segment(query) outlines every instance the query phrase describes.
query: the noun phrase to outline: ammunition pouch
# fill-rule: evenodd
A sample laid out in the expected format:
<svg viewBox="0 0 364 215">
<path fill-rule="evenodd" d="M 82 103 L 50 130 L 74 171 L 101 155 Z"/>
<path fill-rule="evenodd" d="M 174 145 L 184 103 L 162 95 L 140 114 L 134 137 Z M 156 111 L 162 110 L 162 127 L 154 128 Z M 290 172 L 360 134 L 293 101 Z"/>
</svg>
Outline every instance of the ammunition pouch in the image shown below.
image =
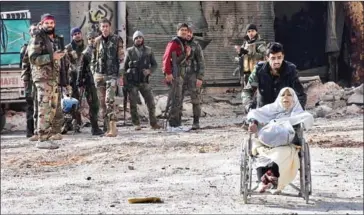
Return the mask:
<svg viewBox="0 0 364 215">
<path fill-rule="evenodd" d="M 149 76 L 145 77 L 145 76 L 142 71 L 137 68 L 133 67 L 135 68 L 129 68 L 126 73 L 126 80 L 128 84 L 135 84 L 148 83 L 149 81 Z"/>
</svg>

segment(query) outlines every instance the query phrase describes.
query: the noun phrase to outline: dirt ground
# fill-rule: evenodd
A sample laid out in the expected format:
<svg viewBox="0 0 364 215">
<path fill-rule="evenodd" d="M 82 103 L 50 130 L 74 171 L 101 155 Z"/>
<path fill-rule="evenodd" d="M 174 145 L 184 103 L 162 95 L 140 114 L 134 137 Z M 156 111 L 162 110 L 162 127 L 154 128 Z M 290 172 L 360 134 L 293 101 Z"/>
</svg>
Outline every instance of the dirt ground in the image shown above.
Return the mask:
<svg viewBox="0 0 364 215">
<path fill-rule="evenodd" d="M 239 167 L 240 143 L 248 134 L 237 125 L 243 117 L 223 117 L 218 120 L 208 117 L 201 120 L 201 127 L 211 126 L 207 129 L 182 133 L 170 133 L 145 129 L 137 133 L 130 127 L 119 127 L 119 136 L 115 138 L 95 137 L 90 136 L 90 128 L 84 128 L 82 134 L 64 136 L 64 140 L 60 141 L 61 147 L 56 150 L 41 150 L 34 147 L 34 143 L 28 142 L 24 136 L 24 132 L 10 132 L 1 134 L 1 213 L 32 214 L 52 214 L 91 213 L 96 214 L 123 213 L 134 214 L 164 213 L 185 214 L 198 213 L 209 214 L 214 213 L 245 214 L 250 213 L 305 214 L 363 214 L 363 116 L 347 117 L 346 118 L 316 119 L 314 128 L 305 135 L 311 147 L 313 194 L 308 205 L 292 188 L 287 187 L 282 195 L 254 195 L 249 199 L 250 204 L 244 205 L 238 191 L 240 172 Z M 156 204 L 129 204 L 127 198 L 150 196 L 161 197 L 164 203 Z M 298 185 L 298 175 L 294 183 Z"/>
</svg>

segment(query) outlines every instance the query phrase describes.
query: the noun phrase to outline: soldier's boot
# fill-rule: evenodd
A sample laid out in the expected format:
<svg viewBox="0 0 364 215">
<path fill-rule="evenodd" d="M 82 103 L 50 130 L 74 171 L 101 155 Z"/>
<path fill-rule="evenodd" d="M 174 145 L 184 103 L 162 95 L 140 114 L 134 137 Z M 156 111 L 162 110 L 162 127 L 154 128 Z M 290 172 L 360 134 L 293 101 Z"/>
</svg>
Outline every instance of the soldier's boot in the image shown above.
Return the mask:
<svg viewBox="0 0 364 215">
<path fill-rule="evenodd" d="M 201 129 L 200 128 L 199 121 L 199 117 L 198 116 L 194 116 L 193 119 L 192 131 L 193 130 Z"/>
<path fill-rule="evenodd" d="M 151 128 L 154 130 L 157 130 L 162 128 L 162 126 L 157 123 L 156 123 L 152 125 L 151 124 Z"/>
<path fill-rule="evenodd" d="M 116 127 L 116 121 L 112 120 L 110 120 L 109 125 L 110 129 L 109 132 L 105 135 L 108 137 L 116 137 L 118 132 L 117 128 Z"/>
<path fill-rule="evenodd" d="M 32 136 L 27 140 L 32 141 L 38 141 L 39 140 L 39 136 L 36 134 Z"/>
<path fill-rule="evenodd" d="M 140 125 L 135 125 L 134 130 L 138 131 L 142 129 Z"/>
<path fill-rule="evenodd" d="M 63 136 L 59 133 L 55 133 L 57 134 L 52 134 L 49 138 L 49 140 L 62 140 L 63 138 Z"/>
<path fill-rule="evenodd" d="M 45 133 L 43 134 L 39 134 L 39 141 L 41 141 L 37 143 L 36 146 L 39 149 L 55 149 L 59 148 L 59 144 L 56 143 L 51 140 L 50 138 L 52 135 L 48 133 L 49 134 L 45 134 Z"/>
<path fill-rule="evenodd" d="M 48 141 L 51 135 L 50 133 L 39 133 L 38 136 L 38 140 L 41 142 Z"/>
<path fill-rule="evenodd" d="M 90 119 L 91 125 L 91 131 L 92 135 L 98 135 L 96 136 L 103 135 L 104 133 L 104 131 L 103 131 L 99 128 L 97 119 L 95 119 L 91 117 Z"/>
</svg>

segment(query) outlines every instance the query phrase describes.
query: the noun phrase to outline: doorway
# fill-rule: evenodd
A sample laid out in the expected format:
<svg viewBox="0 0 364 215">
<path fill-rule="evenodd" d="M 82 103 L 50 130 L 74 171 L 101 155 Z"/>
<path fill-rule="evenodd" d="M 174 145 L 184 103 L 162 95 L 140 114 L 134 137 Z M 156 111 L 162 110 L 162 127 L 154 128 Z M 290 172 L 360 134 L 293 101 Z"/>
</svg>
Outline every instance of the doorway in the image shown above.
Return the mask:
<svg viewBox="0 0 364 215">
<path fill-rule="evenodd" d="M 275 20 L 274 25 L 276 41 L 283 44 L 285 52 L 285 59 L 295 64 L 298 70 L 304 70 L 327 65 L 327 61 L 325 53 L 326 30 L 327 4 L 326 2 L 274 2 Z"/>
</svg>

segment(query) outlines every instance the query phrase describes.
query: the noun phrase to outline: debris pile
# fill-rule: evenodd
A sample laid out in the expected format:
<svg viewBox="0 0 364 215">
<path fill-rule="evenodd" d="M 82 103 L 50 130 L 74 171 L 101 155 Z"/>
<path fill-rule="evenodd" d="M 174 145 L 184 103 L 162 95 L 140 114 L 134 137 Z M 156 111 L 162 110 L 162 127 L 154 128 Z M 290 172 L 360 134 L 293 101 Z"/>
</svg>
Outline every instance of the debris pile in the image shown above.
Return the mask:
<svg viewBox="0 0 364 215">
<path fill-rule="evenodd" d="M 363 90 L 364 84 L 356 88 L 343 88 L 333 82 L 328 82 L 324 84 L 320 81 L 315 81 L 304 84 L 307 94 L 307 100 L 306 109 L 312 112 L 315 117 L 332 117 L 348 115 L 352 115 L 363 114 L 364 96 Z"/>
</svg>

